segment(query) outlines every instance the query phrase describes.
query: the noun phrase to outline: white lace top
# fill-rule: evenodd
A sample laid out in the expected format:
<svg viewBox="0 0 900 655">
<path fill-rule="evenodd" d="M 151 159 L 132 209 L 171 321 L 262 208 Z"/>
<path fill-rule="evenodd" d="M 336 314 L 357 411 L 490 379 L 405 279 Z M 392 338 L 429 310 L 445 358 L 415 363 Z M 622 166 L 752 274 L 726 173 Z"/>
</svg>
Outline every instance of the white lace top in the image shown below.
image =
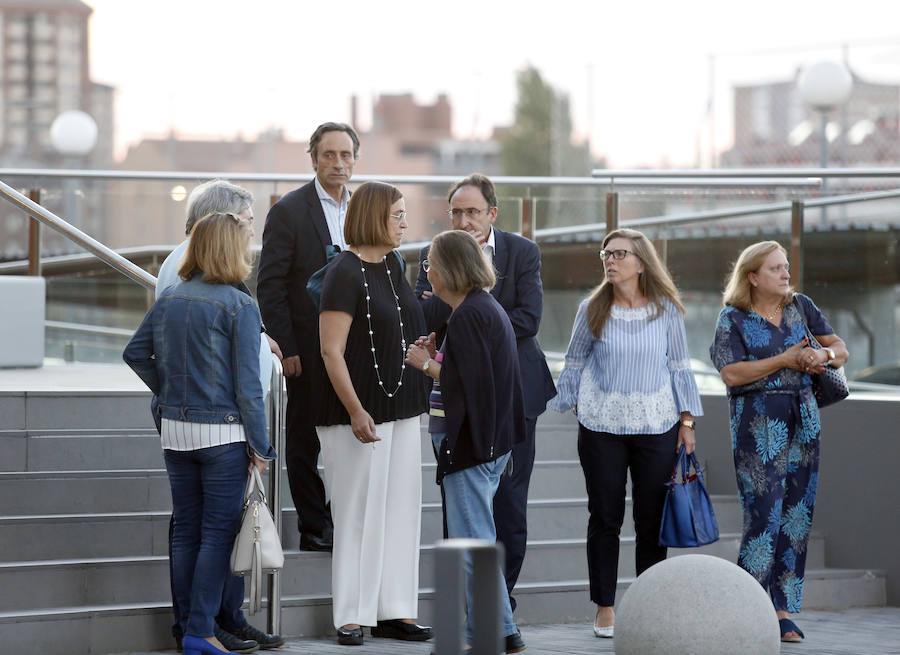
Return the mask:
<svg viewBox="0 0 900 655">
<path fill-rule="evenodd" d="M 549 403 L 552 409 L 563 413 L 577 406 L 578 421 L 590 430 L 622 435 L 629 434 L 643 435 L 660 434 L 672 428 L 683 410 L 699 417 L 703 414 L 699 394 L 690 364 L 683 319 L 675 306 L 667 301 L 662 315 L 652 320 L 657 309 L 654 303 L 632 309 L 613 306 L 600 339 L 593 337 L 587 324 L 586 313 L 588 301 L 584 299 L 577 312 L 563 370 L 557 385 L 558 395 Z"/>
</svg>

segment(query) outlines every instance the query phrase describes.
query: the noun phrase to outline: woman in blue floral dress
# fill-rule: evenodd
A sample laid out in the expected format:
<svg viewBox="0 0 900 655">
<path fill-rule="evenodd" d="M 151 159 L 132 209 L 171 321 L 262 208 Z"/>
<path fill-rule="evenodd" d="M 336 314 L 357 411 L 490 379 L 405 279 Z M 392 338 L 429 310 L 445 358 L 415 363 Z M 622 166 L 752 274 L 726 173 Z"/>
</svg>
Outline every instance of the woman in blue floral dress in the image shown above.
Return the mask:
<svg viewBox="0 0 900 655">
<path fill-rule="evenodd" d="M 849 356 L 845 345 L 810 298 L 791 290 L 789 267 L 785 249 L 775 241 L 765 241 L 748 246 L 738 258 L 725 291 L 710 357 L 728 388 L 731 433 L 738 488 L 743 508 L 743 534 L 737 563 L 757 579 L 770 594 L 779 619 L 783 641 L 801 641 L 804 635 L 787 616 L 800 611 L 807 547 L 816 494 L 818 472 L 820 419 L 810 375 L 823 371 L 825 366 L 842 366 Z M 808 346 L 807 327 L 824 348 L 816 350 Z"/>
</svg>

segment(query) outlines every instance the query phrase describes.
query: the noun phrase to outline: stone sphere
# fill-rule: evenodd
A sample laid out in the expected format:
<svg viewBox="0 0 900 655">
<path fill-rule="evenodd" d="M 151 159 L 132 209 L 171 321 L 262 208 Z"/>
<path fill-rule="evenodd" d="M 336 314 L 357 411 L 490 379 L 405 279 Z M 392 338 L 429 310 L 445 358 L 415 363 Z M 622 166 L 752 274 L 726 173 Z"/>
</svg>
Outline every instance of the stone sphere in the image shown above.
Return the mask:
<svg viewBox="0 0 900 655">
<path fill-rule="evenodd" d="M 646 570 L 628 589 L 616 609 L 615 632 L 615 651 L 617 655 L 646 655 L 684 653 L 695 655 L 767 655 L 780 653 L 780 632 L 776 615 L 770 598 L 757 581 L 740 567 L 721 558 L 698 554 L 690 554 L 667 559 Z"/>
</svg>

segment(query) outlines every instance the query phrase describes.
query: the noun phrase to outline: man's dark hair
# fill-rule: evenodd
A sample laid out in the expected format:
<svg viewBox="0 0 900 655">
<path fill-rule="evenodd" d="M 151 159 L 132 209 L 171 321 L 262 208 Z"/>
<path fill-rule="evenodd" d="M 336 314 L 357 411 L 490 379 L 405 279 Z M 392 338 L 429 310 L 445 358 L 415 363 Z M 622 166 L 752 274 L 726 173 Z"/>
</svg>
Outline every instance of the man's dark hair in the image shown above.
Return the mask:
<svg viewBox="0 0 900 655">
<path fill-rule="evenodd" d="M 473 186 L 479 189 L 490 208 L 497 207 L 497 199 L 494 185 L 488 177 L 479 173 L 473 173 L 453 186 L 448 195 L 448 203 L 452 197 L 461 187 L 468 186 Z"/>
<path fill-rule="evenodd" d="M 327 122 L 318 126 L 313 133 L 310 138 L 307 152 L 312 154 L 314 158 L 317 158 L 317 147 L 322 138 L 325 133 L 333 131 L 339 131 L 347 133 L 350 137 L 353 143 L 353 150 L 354 158 L 358 159 L 358 154 L 360 142 L 358 136 L 355 131 L 349 124 L 334 122 Z"/>
</svg>

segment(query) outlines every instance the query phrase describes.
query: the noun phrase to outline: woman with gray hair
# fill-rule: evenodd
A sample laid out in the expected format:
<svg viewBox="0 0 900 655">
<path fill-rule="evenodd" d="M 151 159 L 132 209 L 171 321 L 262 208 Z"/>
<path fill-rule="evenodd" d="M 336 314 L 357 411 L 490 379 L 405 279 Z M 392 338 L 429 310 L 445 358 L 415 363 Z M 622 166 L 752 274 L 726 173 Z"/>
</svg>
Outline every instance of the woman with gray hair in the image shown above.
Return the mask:
<svg viewBox="0 0 900 655">
<path fill-rule="evenodd" d="M 450 305 L 452 311 L 440 352 L 435 349 L 434 333 L 421 337 L 408 349 L 406 361 L 422 370 L 434 380 L 430 401 L 429 429 L 437 457 L 437 480 L 445 491 L 447 531 L 450 538 L 496 539 L 493 511 L 493 499 L 516 437 L 524 434 L 525 415 L 515 334 L 506 312 L 487 290 L 494 286 L 495 274 L 475 238 L 467 232 L 451 229 L 436 236 L 423 263 L 434 294 Z M 513 618 L 503 572 L 498 568 L 505 652 L 514 653 L 524 650 L 525 646 Z M 469 610 L 467 621 L 467 641 L 471 643 L 473 620 L 472 611 L 472 566 L 468 560 L 466 596 Z"/>
</svg>

